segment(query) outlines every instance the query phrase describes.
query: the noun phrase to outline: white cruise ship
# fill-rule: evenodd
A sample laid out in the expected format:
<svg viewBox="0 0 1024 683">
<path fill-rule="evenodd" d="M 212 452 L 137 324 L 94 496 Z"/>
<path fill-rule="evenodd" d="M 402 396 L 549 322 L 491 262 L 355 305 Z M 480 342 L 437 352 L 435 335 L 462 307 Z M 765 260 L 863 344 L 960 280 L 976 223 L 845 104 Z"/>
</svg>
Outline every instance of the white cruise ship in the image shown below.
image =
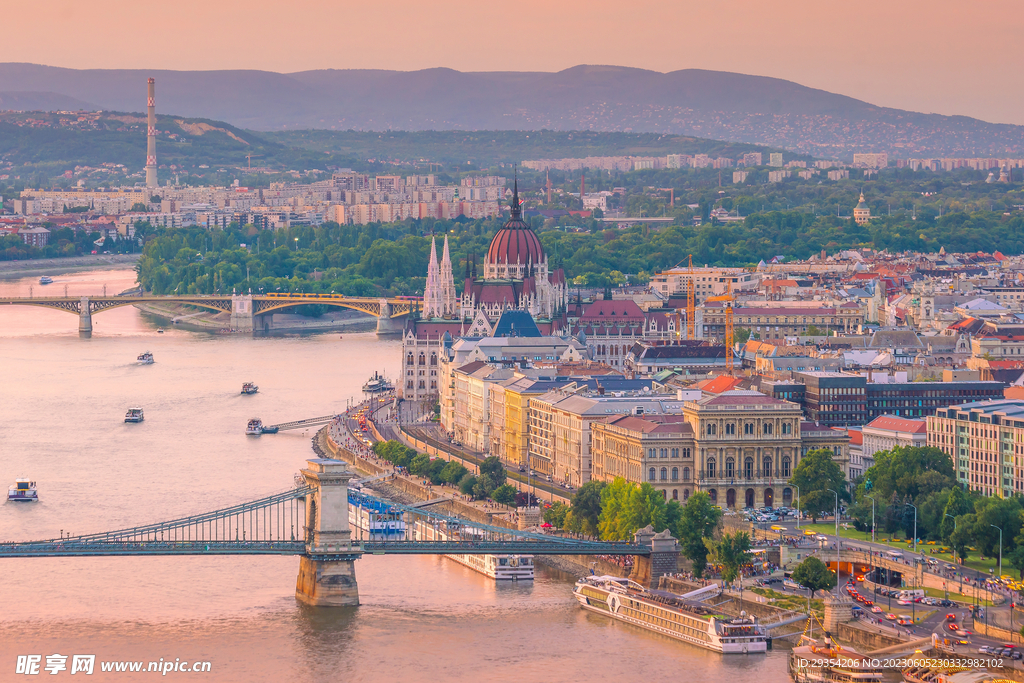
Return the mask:
<svg viewBox="0 0 1024 683">
<path fill-rule="evenodd" d="M 533 555 L 499 554 L 445 554 L 444 556 L 491 578 L 497 580 L 521 581 L 534 579 Z M 448 540 L 449 536 L 463 538 L 468 534 L 472 535 L 475 530 L 468 528 L 463 528 L 450 534 L 446 531 L 420 522 L 416 524 L 417 535 L 422 540 Z"/>
<path fill-rule="evenodd" d="M 767 631 L 758 623 L 757 618 L 743 616 L 732 618 L 715 613 L 713 606 L 660 590 L 650 590 L 629 579 L 611 576 L 590 576 L 579 580 L 574 589 L 574 594 L 582 608 L 708 649 L 725 654 L 749 654 L 766 652 L 768 645 Z"/>
</svg>

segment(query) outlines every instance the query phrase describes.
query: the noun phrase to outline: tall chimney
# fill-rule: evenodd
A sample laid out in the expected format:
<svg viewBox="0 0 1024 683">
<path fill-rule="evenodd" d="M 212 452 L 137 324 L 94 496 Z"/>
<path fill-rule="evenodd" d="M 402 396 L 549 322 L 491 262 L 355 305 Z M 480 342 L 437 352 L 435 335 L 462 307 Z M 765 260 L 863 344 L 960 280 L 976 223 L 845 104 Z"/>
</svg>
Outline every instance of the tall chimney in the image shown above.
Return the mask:
<svg viewBox="0 0 1024 683">
<path fill-rule="evenodd" d="M 585 181 L 584 172 L 581 168 L 581 174 L 580 197 L 582 203 L 585 193 Z"/>
<path fill-rule="evenodd" d="M 146 186 L 150 188 L 154 188 L 158 187 L 156 152 L 156 125 L 155 102 L 155 78 L 149 78 L 147 82 L 148 86 L 148 125 L 147 148 L 146 175 Z"/>
</svg>

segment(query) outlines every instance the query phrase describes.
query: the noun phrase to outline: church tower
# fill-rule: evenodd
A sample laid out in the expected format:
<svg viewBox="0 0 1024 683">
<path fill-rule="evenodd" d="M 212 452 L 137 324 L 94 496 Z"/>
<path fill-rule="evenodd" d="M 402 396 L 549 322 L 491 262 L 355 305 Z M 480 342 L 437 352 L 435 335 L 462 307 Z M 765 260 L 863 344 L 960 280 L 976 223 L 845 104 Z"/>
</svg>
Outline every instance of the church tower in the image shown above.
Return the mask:
<svg viewBox="0 0 1024 683">
<path fill-rule="evenodd" d="M 439 304 L 441 311 L 441 317 L 454 318 L 458 316 L 459 312 L 449 249 L 448 236 L 446 235 L 444 240 L 443 255 L 439 270 L 438 295 Z"/>
<path fill-rule="evenodd" d="M 439 268 L 436 251 L 436 238 L 432 237 L 429 262 L 423 300 L 423 316 L 427 319 L 443 316 L 443 306 L 441 300 L 441 288 Z"/>
</svg>

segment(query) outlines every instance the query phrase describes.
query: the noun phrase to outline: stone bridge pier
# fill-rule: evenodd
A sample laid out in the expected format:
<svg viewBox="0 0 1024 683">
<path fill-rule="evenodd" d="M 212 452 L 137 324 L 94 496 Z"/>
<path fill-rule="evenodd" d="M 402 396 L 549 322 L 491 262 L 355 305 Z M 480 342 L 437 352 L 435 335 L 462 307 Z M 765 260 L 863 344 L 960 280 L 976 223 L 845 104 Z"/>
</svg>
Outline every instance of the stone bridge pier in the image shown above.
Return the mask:
<svg viewBox="0 0 1024 683">
<path fill-rule="evenodd" d="M 242 332 L 252 332 L 254 329 L 254 312 L 252 299 L 252 295 L 245 295 L 233 294 L 230 324 L 230 328 L 235 331 Z"/>
<path fill-rule="evenodd" d="M 661 532 L 655 533 L 652 526 L 648 526 L 635 532 L 634 541 L 638 544 L 645 545 L 652 549 L 649 557 L 635 555 L 633 568 L 630 578 L 644 585 L 656 586 L 661 576 L 679 571 L 679 563 L 680 547 L 678 542 L 667 529 Z"/>
<path fill-rule="evenodd" d="M 82 297 L 80 301 L 79 324 L 79 332 L 81 337 L 90 337 L 93 330 L 92 318 L 91 314 L 90 301 L 88 297 Z"/>
<path fill-rule="evenodd" d="M 306 554 L 301 557 L 296 587 L 296 599 L 313 606 L 353 606 L 359 604 L 358 587 L 353 563 L 363 554 L 358 543 L 353 544 L 349 528 L 348 497 L 347 484 L 354 476 L 341 461 L 319 458 L 307 460 L 307 467 L 301 470 L 302 477 L 312 490 L 306 500 Z"/>
<path fill-rule="evenodd" d="M 404 325 L 401 319 L 397 320 L 391 317 L 391 308 L 386 299 L 380 299 L 380 314 L 377 320 L 377 327 L 376 332 L 378 336 L 400 336 L 403 332 Z"/>
</svg>

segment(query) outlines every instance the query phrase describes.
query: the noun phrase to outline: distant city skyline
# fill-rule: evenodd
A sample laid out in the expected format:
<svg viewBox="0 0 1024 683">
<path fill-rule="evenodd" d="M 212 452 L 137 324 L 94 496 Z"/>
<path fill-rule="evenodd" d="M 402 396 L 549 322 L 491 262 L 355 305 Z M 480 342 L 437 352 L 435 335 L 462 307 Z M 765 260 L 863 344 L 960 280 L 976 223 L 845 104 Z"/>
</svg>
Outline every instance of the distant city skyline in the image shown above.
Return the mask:
<svg viewBox="0 0 1024 683">
<path fill-rule="evenodd" d="M 641 1 L 628 6 L 601 0 L 552 4 L 526 0 L 510 5 L 458 1 L 439 6 L 401 0 L 390 3 L 385 14 L 376 5 L 296 0 L 286 13 L 270 3 L 206 3 L 184 0 L 170 6 L 99 0 L 84 5 L 66 0 L 43 0 L 5 8 L 6 25 L 17 26 L 0 45 L 0 62 L 26 62 L 74 68 L 255 69 L 286 73 L 314 69 L 374 68 L 409 71 L 443 66 L 463 71 L 558 71 L 579 64 L 620 65 L 664 72 L 695 68 L 777 77 L 889 107 L 951 115 L 967 115 L 991 122 L 1024 124 L 1024 74 L 1009 67 L 1012 50 L 1024 33 L 1024 7 L 1010 0 L 996 0 L 981 4 L 938 0 L 810 2 L 805 0 L 760 3 L 726 0 L 717 3 Z"/>
</svg>

